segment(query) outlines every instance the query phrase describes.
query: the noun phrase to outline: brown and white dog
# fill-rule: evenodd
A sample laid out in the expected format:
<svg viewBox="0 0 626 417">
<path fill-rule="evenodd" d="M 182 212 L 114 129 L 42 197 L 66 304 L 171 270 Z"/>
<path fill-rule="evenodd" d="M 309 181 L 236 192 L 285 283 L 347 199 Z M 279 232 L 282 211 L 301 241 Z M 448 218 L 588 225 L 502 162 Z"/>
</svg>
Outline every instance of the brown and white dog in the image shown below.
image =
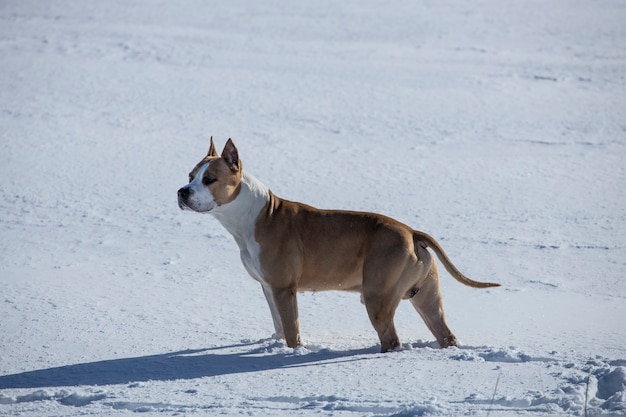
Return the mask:
<svg viewBox="0 0 626 417">
<path fill-rule="evenodd" d="M 189 175 L 189 183 L 178 191 L 179 208 L 213 214 L 234 237 L 240 249 L 241 260 L 249 274 L 260 283 L 270 308 L 277 338 L 284 338 L 289 348 L 301 345 L 296 294 L 300 291 L 339 290 L 361 292 L 369 317 L 380 339 L 382 352 L 395 349 L 400 345 L 394 324 L 394 315 L 401 299 L 409 299 L 439 343 L 441 347 L 456 346 L 457 340 L 446 324 L 439 286 L 438 268 L 427 248 L 432 249 L 449 273 L 459 282 L 474 288 L 496 287 L 500 284 L 476 282 L 463 275 L 451 262 L 439 244 L 430 236 L 388 217 L 373 213 L 333 210 L 321 210 L 301 203 L 284 200 L 274 195 L 265 185 L 243 170 L 237 149 L 230 138 L 219 157 L 211 137 L 210 152 L 193 169 Z"/>
</svg>

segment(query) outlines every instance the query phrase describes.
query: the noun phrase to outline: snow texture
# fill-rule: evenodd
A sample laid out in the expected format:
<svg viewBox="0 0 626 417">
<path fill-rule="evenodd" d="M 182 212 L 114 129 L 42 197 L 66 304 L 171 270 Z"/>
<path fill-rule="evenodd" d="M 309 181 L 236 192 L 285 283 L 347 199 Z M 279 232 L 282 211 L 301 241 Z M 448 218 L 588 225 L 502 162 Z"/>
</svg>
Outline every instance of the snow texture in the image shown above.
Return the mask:
<svg viewBox="0 0 626 417">
<path fill-rule="evenodd" d="M 626 415 L 626 245 L 626 3 L 617 0 L 423 1 L 210 2 L 22 0 L 0 3 L 0 416 L 171 415 L 374 416 L 621 416 Z M 178 210 L 175 191 L 186 182 L 188 172 L 207 151 L 211 134 L 220 148 L 232 136 L 246 169 L 282 197 L 322 207 L 373 211 L 389 215 L 437 237 L 459 269 L 476 280 L 502 282 L 502 288 L 475 290 L 460 285 L 443 271 L 441 281 L 448 322 L 463 346 L 441 350 L 408 302 L 401 304 L 395 317 L 403 349 L 380 355 L 378 340 L 356 293 L 306 293 L 298 296 L 304 347 L 293 350 L 271 338 L 273 324 L 260 287 L 244 272 L 235 242 L 213 217 Z"/>
</svg>

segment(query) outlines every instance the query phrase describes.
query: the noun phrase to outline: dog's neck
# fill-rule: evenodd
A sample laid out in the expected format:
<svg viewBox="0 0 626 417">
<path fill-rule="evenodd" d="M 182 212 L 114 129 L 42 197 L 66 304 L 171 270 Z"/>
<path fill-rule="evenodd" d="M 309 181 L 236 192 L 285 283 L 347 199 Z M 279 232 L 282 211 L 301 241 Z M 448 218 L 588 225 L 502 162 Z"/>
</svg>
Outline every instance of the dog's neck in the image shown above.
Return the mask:
<svg viewBox="0 0 626 417">
<path fill-rule="evenodd" d="M 270 191 L 266 186 L 253 176 L 244 171 L 242 175 L 239 194 L 232 202 L 219 206 L 211 212 L 220 222 L 235 238 L 241 248 L 249 238 L 254 238 L 255 223 L 259 214 L 268 202 L 270 198 Z"/>
</svg>

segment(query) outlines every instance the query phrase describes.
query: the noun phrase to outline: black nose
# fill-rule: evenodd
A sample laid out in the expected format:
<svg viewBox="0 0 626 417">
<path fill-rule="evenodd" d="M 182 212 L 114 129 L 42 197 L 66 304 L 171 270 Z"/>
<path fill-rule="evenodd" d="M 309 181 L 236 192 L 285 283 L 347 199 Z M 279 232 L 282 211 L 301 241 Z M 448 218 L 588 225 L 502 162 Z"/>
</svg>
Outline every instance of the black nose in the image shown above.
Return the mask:
<svg viewBox="0 0 626 417">
<path fill-rule="evenodd" d="M 184 199 L 186 199 L 191 193 L 191 189 L 188 187 L 184 187 L 178 190 L 178 197 Z"/>
</svg>

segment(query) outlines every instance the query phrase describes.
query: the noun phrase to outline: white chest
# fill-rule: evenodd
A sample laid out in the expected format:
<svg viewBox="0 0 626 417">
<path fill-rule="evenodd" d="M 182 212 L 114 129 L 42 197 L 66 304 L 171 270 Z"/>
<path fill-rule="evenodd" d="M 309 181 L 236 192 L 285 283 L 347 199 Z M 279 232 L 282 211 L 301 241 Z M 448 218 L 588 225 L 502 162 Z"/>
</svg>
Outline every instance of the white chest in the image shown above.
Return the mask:
<svg viewBox="0 0 626 417">
<path fill-rule="evenodd" d="M 240 248 L 240 254 L 241 260 L 248 273 L 256 280 L 261 283 L 265 282 L 264 276 L 262 272 L 260 261 L 260 246 L 254 238 L 248 239 L 236 239 L 237 242 Z"/>
</svg>

